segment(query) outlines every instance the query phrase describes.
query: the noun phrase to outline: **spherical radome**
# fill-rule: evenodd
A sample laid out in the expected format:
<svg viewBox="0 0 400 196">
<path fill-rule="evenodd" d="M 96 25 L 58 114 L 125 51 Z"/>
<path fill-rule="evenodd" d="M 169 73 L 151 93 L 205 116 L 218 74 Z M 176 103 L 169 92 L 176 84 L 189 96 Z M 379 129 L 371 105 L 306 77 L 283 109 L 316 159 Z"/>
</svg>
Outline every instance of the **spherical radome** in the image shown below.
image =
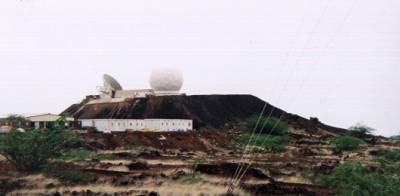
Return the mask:
<svg viewBox="0 0 400 196">
<path fill-rule="evenodd" d="M 158 68 L 152 71 L 151 75 L 150 76 L 150 84 L 152 88 L 155 92 L 172 93 L 178 93 L 181 89 L 183 85 L 183 77 L 182 73 L 179 69 L 168 67 L 161 67 L 163 68 Z"/>
</svg>

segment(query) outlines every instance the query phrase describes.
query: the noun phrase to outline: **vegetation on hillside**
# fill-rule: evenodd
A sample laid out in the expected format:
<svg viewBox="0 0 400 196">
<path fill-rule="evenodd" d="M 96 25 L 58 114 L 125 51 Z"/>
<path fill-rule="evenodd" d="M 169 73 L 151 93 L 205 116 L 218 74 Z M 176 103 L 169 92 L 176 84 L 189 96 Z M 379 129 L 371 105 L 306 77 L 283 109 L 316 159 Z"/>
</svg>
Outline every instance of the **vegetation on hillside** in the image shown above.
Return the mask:
<svg viewBox="0 0 400 196">
<path fill-rule="evenodd" d="M 75 138 L 67 132 L 63 130 L 65 123 L 65 118 L 60 118 L 51 129 L 45 130 L 29 130 L 25 132 L 21 132 L 13 130 L 8 134 L 0 135 L 0 153 L 12 164 L 20 171 L 36 171 L 40 170 L 49 163 L 50 160 L 61 157 L 65 151 L 65 146 L 67 146 L 71 143 L 75 142 Z"/>
<path fill-rule="evenodd" d="M 254 129 L 257 126 L 257 130 L 259 130 L 263 133 L 266 133 L 274 135 L 286 135 L 288 130 L 290 126 L 285 122 L 277 118 L 273 117 L 269 117 L 269 118 L 264 116 L 260 118 L 259 115 L 253 115 L 246 119 L 246 123 L 249 129 Z M 257 121 L 258 123 L 258 127 L 257 125 Z M 260 129 L 263 128 L 262 130 Z"/>
<path fill-rule="evenodd" d="M 400 149 L 396 149 L 392 150 L 386 150 L 380 153 L 379 154 L 378 156 L 383 159 L 386 160 L 394 162 L 400 162 Z"/>
<path fill-rule="evenodd" d="M 330 187 L 335 191 L 337 195 L 352 195 L 356 196 L 375 195 L 379 196 L 394 195 L 400 195 L 400 152 L 399 148 L 394 150 L 387 150 L 382 152 L 377 156 L 376 161 L 379 166 L 374 164 L 370 165 L 366 165 L 359 162 L 348 162 L 338 167 L 329 175 L 323 175 L 317 178 L 316 183 Z"/>
<path fill-rule="evenodd" d="M 97 153 L 94 151 L 89 150 L 81 147 L 82 148 L 72 149 L 71 149 L 65 152 L 61 158 L 64 160 L 75 161 L 94 160 L 99 160 L 112 159 L 116 157 L 112 154 Z"/>
<path fill-rule="evenodd" d="M 334 145 L 334 151 L 338 153 L 345 151 L 348 151 L 355 150 L 359 149 L 361 145 L 365 143 L 363 140 L 353 137 L 345 135 L 346 136 L 339 136 L 332 138 L 329 139 L 330 144 Z"/>
<path fill-rule="evenodd" d="M 350 136 L 358 138 L 363 139 L 374 131 L 376 130 L 366 125 L 360 123 L 356 124 L 356 125 L 349 128 L 349 134 Z"/>
<path fill-rule="evenodd" d="M 251 139 L 250 145 L 265 149 L 266 150 L 270 152 L 281 152 L 286 150 L 285 146 L 283 145 L 292 139 L 287 135 L 279 136 L 281 135 L 272 135 L 264 133 L 260 134 L 256 134 L 252 136 L 250 133 L 243 133 L 237 138 L 237 142 L 241 145 L 247 145 Z"/>
<path fill-rule="evenodd" d="M 246 119 L 246 123 L 249 129 L 249 130 L 253 130 L 257 126 L 255 134 L 253 134 L 250 132 L 243 133 L 237 137 L 237 142 L 241 145 L 247 145 L 250 141 L 250 146 L 255 146 L 266 150 L 270 152 L 281 152 L 286 150 L 284 144 L 291 140 L 289 135 L 288 130 L 290 126 L 285 122 L 273 117 L 268 118 L 264 117 L 259 118 L 259 115 L 254 115 Z"/>
<path fill-rule="evenodd" d="M 319 177 L 316 181 L 316 183 L 327 186 L 334 190 L 337 195 L 362 196 L 375 196 L 400 195 L 400 164 L 382 164 L 379 169 L 363 165 L 357 162 L 348 162 L 338 167 L 329 175 L 323 175 Z"/>
<path fill-rule="evenodd" d="M 48 165 L 45 169 L 44 167 L 44 171 L 47 176 L 50 176 L 58 179 L 64 181 L 72 183 L 87 183 L 92 182 L 96 179 L 93 176 L 86 174 L 78 170 L 68 169 L 61 168 L 56 165 Z"/>
</svg>

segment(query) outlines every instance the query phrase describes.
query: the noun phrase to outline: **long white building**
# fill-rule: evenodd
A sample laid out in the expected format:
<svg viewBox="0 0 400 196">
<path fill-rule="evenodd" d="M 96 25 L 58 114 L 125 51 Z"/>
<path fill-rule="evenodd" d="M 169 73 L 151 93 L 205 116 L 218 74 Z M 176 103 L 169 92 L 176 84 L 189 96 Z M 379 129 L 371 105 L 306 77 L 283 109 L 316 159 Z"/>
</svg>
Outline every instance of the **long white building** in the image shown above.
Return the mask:
<svg viewBox="0 0 400 196">
<path fill-rule="evenodd" d="M 112 132 L 135 131 L 153 131 L 157 132 L 176 131 L 188 131 L 193 130 L 193 121 L 186 119 L 80 119 L 83 128 L 94 127 L 101 132 Z"/>
</svg>

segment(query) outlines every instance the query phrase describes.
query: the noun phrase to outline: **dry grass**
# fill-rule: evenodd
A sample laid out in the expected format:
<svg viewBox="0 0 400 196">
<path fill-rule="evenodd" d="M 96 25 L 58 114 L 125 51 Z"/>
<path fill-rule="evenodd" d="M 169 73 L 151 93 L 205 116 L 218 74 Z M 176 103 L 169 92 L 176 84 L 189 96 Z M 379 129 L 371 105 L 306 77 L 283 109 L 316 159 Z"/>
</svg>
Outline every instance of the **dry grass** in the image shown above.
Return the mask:
<svg viewBox="0 0 400 196">
<path fill-rule="evenodd" d="M 0 154 L 0 161 L 6 161 L 6 158 Z"/>
<path fill-rule="evenodd" d="M 139 193 L 145 191 L 153 191 L 157 192 L 161 195 L 181 196 L 202 195 L 208 196 L 221 195 L 227 192 L 227 187 L 221 182 L 221 178 L 217 179 L 209 178 L 205 181 L 197 184 L 178 184 L 174 182 L 170 181 L 163 182 L 160 187 L 159 182 L 149 181 L 142 185 L 125 187 L 127 186 L 115 186 L 108 184 L 99 184 L 80 186 L 64 186 L 59 188 L 45 189 L 45 185 L 49 183 L 57 184 L 57 181 L 52 179 L 47 179 L 45 180 L 43 176 L 39 175 L 40 176 L 31 176 L 24 179 L 34 180 L 41 183 L 36 183 L 37 186 L 27 189 L 17 190 L 9 194 L 11 195 L 31 195 L 52 194 L 56 192 L 62 193 L 68 191 L 72 192 L 74 191 L 78 192 L 85 191 L 89 190 L 96 193 L 103 193 L 112 194 L 122 192 L 128 192 Z M 243 195 L 250 195 L 242 190 L 238 190 L 236 194 Z"/>
</svg>

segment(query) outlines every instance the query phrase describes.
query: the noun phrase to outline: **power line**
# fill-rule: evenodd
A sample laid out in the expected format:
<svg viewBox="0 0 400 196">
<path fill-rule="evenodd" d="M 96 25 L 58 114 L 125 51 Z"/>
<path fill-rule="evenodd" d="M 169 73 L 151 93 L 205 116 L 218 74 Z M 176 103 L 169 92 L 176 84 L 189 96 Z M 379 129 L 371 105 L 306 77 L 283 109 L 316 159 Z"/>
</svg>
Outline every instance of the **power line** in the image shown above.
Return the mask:
<svg viewBox="0 0 400 196">
<path fill-rule="evenodd" d="M 239 164 L 235 172 L 235 174 L 230 185 L 230 189 L 229 187 L 228 193 L 232 193 L 234 188 L 234 180 L 240 176 L 240 172 L 241 172 L 243 168 L 242 164 L 244 156 L 244 154 L 242 154 Z M 296 42 L 296 39 L 293 39 L 291 46 L 287 52 L 285 57 L 286 60 L 284 64 L 284 68 L 281 70 L 283 71 L 286 66 L 288 65 L 288 58 L 291 54 Z M 269 120 L 272 116 L 274 111 L 275 111 L 275 108 L 273 107 L 270 112 L 267 118 L 259 132 L 255 141 L 257 141 L 261 133 L 264 129 Z M 299 33 L 304 25 L 305 19 L 310 8 L 309 5 L 302 17 L 300 24 L 297 30 L 297 33 Z M 248 146 L 253 138 L 253 134 L 252 132 L 248 145 L 246 145 L 244 153 L 245 153 L 248 147 Z M 292 74 L 294 70 L 292 66 L 291 72 Z M 279 101 L 279 98 L 276 100 Z M 281 73 L 279 74 L 280 76 L 282 72 Z"/>
<path fill-rule="evenodd" d="M 325 47 L 323 48 L 323 52 L 326 52 L 329 47 L 330 43 L 334 41 L 336 37 L 339 33 L 343 27 L 343 26 L 349 17 L 351 12 L 351 11 L 356 3 L 357 0 L 353 0 L 353 1 L 348 10 L 347 11 L 346 15 L 344 16 L 343 20 L 336 30 L 331 38 L 327 43 Z M 265 138 L 262 144 L 263 146 L 265 143 L 265 142 L 276 127 L 277 127 L 282 119 L 284 113 L 283 111 L 279 118 L 278 122 L 274 125 L 267 137 L 267 138 Z M 241 181 L 247 171 L 250 167 L 251 164 L 249 164 L 249 165 L 246 169 L 242 174 L 238 181 L 239 182 Z M 301 84 L 298 92 L 301 90 L 304 85 L 306 79 L 308 79 L 308 77 L 306 77 Z M 321 53 L 321 54 L 317 60 L 314 63 L 312 67 L 314 67 L 317 63 L 321 56 L 326 53 Z M 258 155 L 259 154 L 256 154 L 256 158 Z M 312 72 L 312 69 L 311 70 Z"/>
</svg>

